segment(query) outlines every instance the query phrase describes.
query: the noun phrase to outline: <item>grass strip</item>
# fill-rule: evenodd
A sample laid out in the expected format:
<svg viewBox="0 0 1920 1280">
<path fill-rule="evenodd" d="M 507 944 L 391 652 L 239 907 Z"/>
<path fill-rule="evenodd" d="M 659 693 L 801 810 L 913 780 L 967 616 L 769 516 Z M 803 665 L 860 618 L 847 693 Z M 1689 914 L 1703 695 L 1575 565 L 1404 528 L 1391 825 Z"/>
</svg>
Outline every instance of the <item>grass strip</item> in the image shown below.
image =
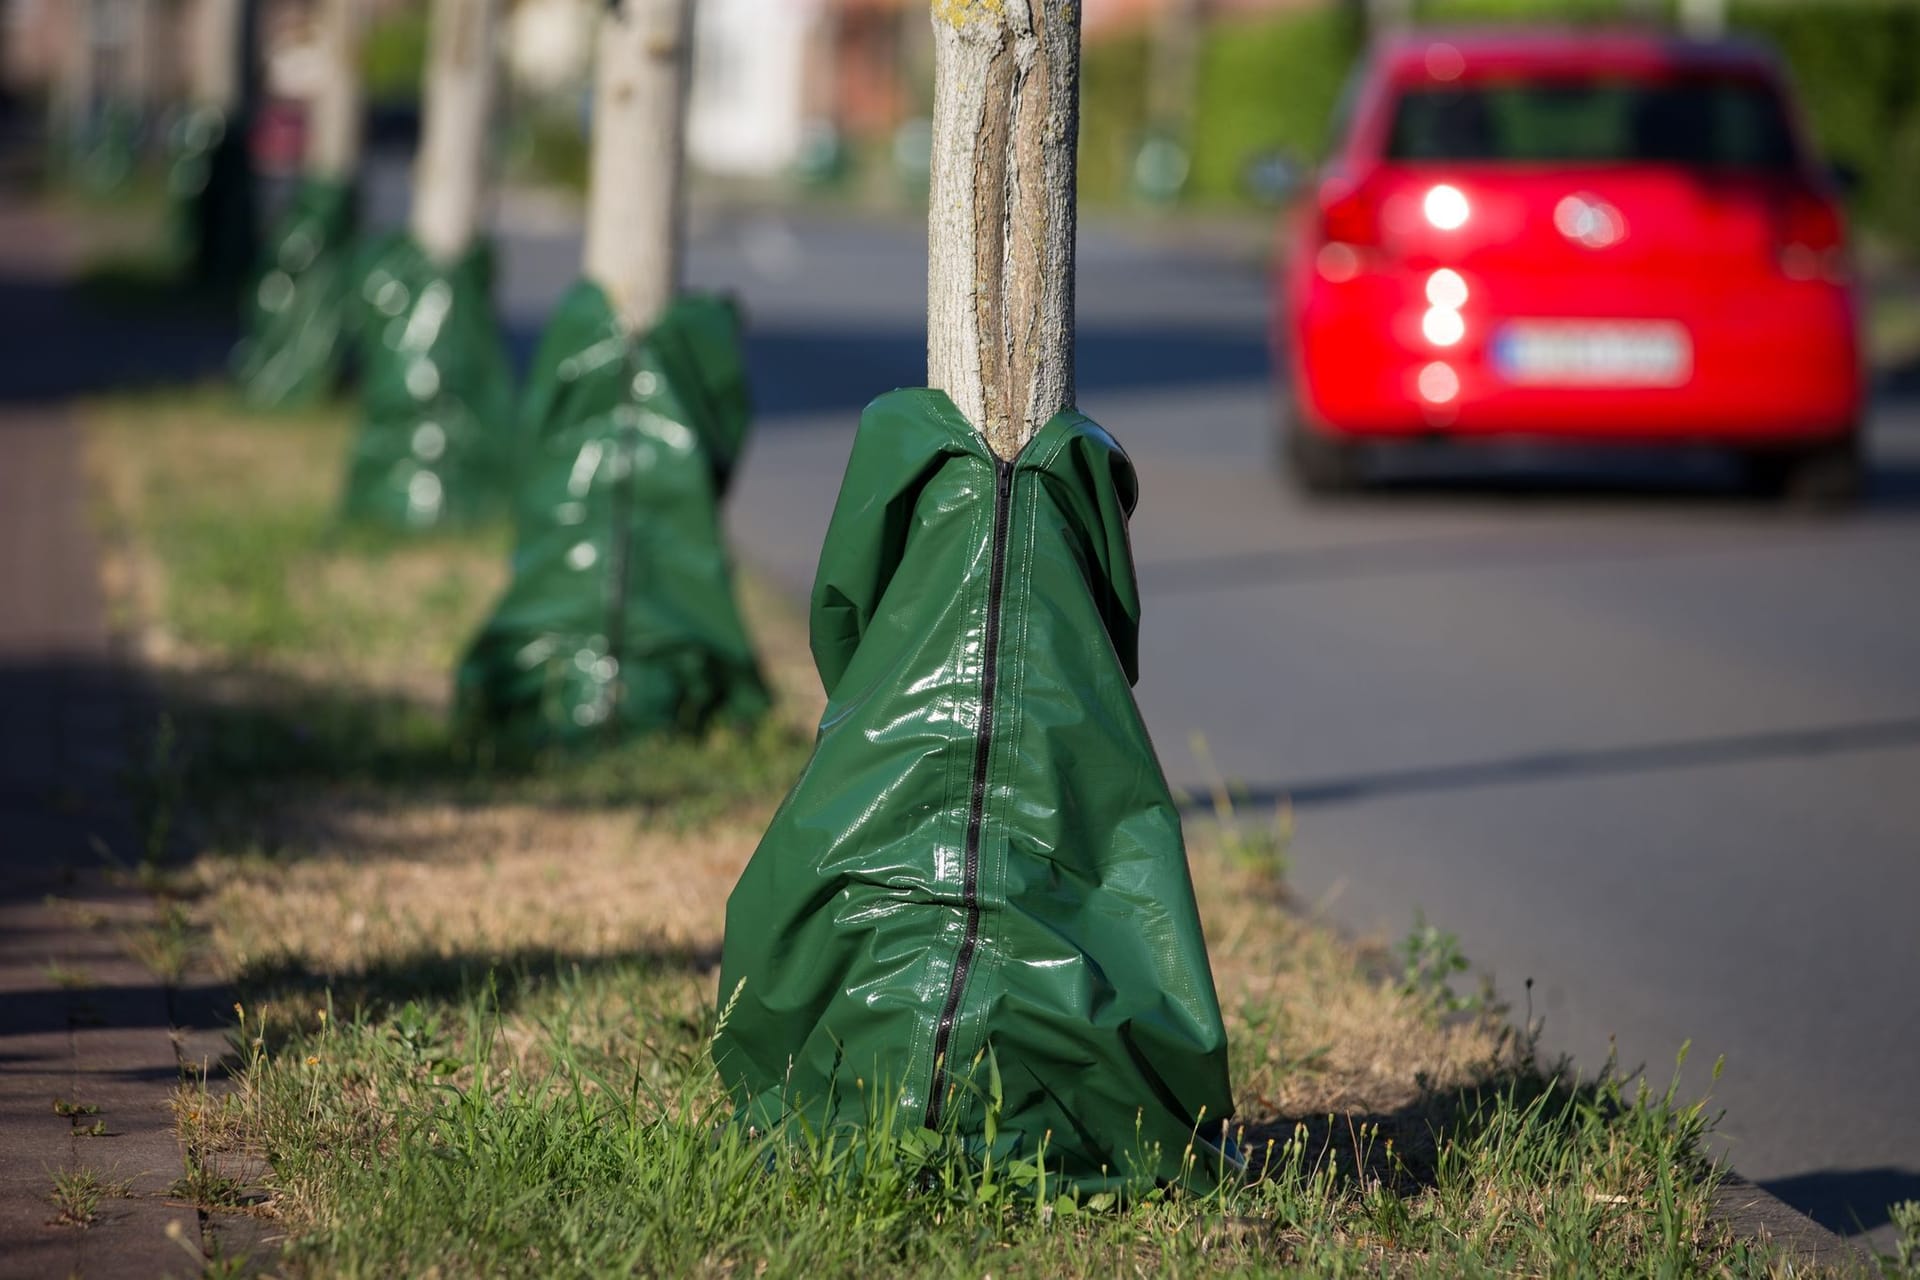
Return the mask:
<svg viewBox="0 0 1920 1280">
<path fill-rule="evenodd" d="M 1242 1141 L 1261 1177 L 1202 1197 L 1159 1193 L 1131 1203 L 1063 1196 L 1040 1164 L 980 1167 L 944 1136 L 881 1124 L 857 1144 L 820 1140 L 772 1150 L 730 1126 L 707 1048 L 724 1007 L 714 990 L 724 897 L 800 763 L 819 702 L 795 617 L 763 591 L 747 602 L 784 707 L 764 731 L 504 765 L 465 754 L 443 726 L 452 660 L 503 581 L 500 532 L 402 542 L 340 530 L 330 516 L 348 426 L 342 413 L 253 421 L 211 392 L 95 404 L 89 453 L 116 615 L 161 684 L 171 719 L 134 788 L 150 827 L 188 820 L 198 856 L 166 885 L 202 953 L 238 994 L 227 1082 L 182 1088 L 177 1120 L 209 1212 L 268 1215 L 287 1242 L 279 1265 L 290 1275 L 962 1274 L 1786 1275 L 1788 1266 L 1711 1219 L 1705 1106 L 1613 1073 L 1586 1084 L 1536 1062 L 1530 1041 L 1485 1008 L 1463 1011 L 1444 984 L 1455 965 L 1408 962 L 1408 978 L 1283 907 L 1286 828 L 1225 821 L 1194 833 L 1193 866 L 1232 1042 Z"/>
</svg>

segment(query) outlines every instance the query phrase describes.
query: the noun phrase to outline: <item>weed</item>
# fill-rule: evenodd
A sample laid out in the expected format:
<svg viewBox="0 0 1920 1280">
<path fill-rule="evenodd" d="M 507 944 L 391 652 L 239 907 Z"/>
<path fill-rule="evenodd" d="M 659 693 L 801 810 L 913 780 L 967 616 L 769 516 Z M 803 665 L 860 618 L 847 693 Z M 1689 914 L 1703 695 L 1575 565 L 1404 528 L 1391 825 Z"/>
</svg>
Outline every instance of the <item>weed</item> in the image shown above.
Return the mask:
<svg viewBox="0 0 1920 1280">
<path fill-rule="evenodd" d="M 70 968 L 54 960 L 45 966 L 44 973 L 48 981 L 58 988 L 66 990 L 79 990 L 91 988 L 97 985 L 97 980 L 90 971 L 80 968 Z"/>
<path fill-rule="evenodd" d="M 1452 979 L 1469 971 L 1470 964 L 1456 935 L 1439 929 L 1427 922 L 1422 911 L 1416 909 L 1413 927 L 1396 948 L 1402 969 L 1402 990 L 1408 995 L 1428 1004 L 1436 1011 L 1445 1014 L 1469 1011 L 1485 1007 L 1483 995 L 1460 996 L 1452 989 Z"/>
<path fill-rule="evenodd" d="M 1882 1268 L 1888 1280 L 1915 1280 L 1920 1277 L 1920 1201 L 1910 1200 L 1890 1206 L 1889 1217 L 1895 1228 L 1894 1251 L 1882 1259 Z"/>
<path fill-rule="evenodd" d="M 123 1181 L 107 1178 L 89 1167 L 55 1173 L 50 1199 L 57 1212 L 51 1225 L 87 1228 L 97 1220 L 99 1209 L 105 1198 L 127 1194 L 131 1187 Z"/>
<path fill-rule="evenodd" d="M 65 1118 L 75 1118 L 97 1115 L 101 1109 L 96 1105 L 77 1103 L 64 1098 L 56 1097 L 53 1101 L 53 1111 L 55 1115 Z"/>
<path fill-rule="evenodd" d="M 1240 817 L 1233 790 L 1217 767 L 1205 736 L 1197 733 L 1190 738 L 1191 751 L 1208 779 L 1209 792 L 1217 826 L 1220 851 L 1231 863 L 1277 894 L 1284 885 L 1290 865 L 1294 829 L 1291 805 L 1284 801 L 1276 806 L 1270 823 L 1251 824 Z"/>
<path fill-rule="evenodd" d="M 119 937 L 123 950 L 162 980 L 171 983 L 179 981 L 191 966 L 198 947 L 197 933 L 188 909 L 183 903 L 162 900 L 157 904 L 158 916 L 154 923 L 124 930 Z"/>
</svg>

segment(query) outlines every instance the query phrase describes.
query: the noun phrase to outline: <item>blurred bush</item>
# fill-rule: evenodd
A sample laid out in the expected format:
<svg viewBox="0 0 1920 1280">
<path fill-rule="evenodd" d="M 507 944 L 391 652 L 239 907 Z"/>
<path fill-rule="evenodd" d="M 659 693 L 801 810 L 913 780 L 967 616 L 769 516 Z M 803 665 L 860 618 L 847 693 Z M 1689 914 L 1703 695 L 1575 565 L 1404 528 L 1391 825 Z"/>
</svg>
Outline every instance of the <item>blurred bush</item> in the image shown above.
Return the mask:
<svg viewBox="0 0 1920 1280">
<path fill-rule="evenodd" d="M 428 20 L 425 5 L 410 5 L 387 10 L 369 26 L 363 47 L 362 62 L 366 95 L 373 102 L 418 101 L 421 92 L 427 43 Z"/>
<path fill-rule="evenodd" d="M 1338 5 L 1294 12 L 1259 21 L 1223 23 L 1210 28 L 1202 43 L 1199 87 L 1192 142 L 1192 166 L 1186 193 L 1191 200 L 1213 203 L 1245 199 L 1244 178 L 1249 163 L 1265 152 L 1286 151 L 1302 159 L 1317 160 L 1324 154 L 1336 105 L 1363 38 L 1353 6 Z"/>
<path fill-rule="evenodd" d="M 1761 1 L 1734 5 L 1734 25 L 1767 38 L 1781 50 L 1791 68 L 1820 147 L 1828 158 L 1857 172 L 1860 182 L 1852 203 L 1859 222 L 1910 255 L 1920 255 L 1920 7 L 1840 0 L 1817 4 L 1786 5 Z"/>
<path fill-rule="evenodd" d="M 1088 44 L 1083 52 L 1081 132 L 1078 158 L 1080 190 L 1084 200 L 1106 202 L 1120 199 L 1128 194 L 1132 162 L 1147 125 L 1146 79 L 1148 64 L 1148 41 L 1142 33 L 1130 32 Z"/>
</svg>

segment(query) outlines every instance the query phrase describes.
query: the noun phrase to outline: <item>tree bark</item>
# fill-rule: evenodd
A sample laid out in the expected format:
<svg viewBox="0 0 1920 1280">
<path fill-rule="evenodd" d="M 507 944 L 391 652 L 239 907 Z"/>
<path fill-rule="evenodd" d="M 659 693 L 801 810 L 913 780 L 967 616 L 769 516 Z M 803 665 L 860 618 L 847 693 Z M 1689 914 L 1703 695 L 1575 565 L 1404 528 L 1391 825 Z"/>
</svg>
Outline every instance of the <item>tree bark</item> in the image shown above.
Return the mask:
<svg viewBox="0 0 1920 1280">
<path fill-rule="evenodd" d="M 929 385 L 945 391 L 1000 458 L 1011 459 L 1052 416 L 1075 401 L 1073 354 L 1080 6 L 1077 0 L 932 0 L 936 77 L 929 230 L 928 371 Z"/>
<path fill-rule="evenodd" d="M 56 99 L 57 123 L 70 144 L 80 142 L 89 124 L 98 88 L 98 60 L 96 44 L 96 0 L 74 0 L 69 13 L 65 54 Z"/>
<path fill-rule="evenodd" d="M 600 26 L 583 272 L 606 291 L 620 317 L 634 332 L 650 328 L 680 289 L 684 129 L 692 31 L 689 0 L 613 0 Z"/>
<path fill-rule="evenodd" d="M 1727 9 L 1726 0 L 1680 0 L 1680 23 L 1686 33 L 1697 38 L 1713 38 L 1724 34 L 1727 23 Z"/>
<path fill-rule="evenodd" d="M 491 128 L 498 75 L 498 35 L 502 10 L 501 0 L 435 0 L 430 16 L 422 140 L 416 164 L 411 228 L 415 241 L 434 259 L 447 266 L 463 258 L 478 237 L 485 216 Z"/>
<path fill-rule="evenodd" d="M 364 109 L 360 54 L 362 29 L 361 0 L 320 0 L 314 42 L 323 68 L 309 110 L 306 167 L 307 176 L 346 183 L 355 177 L 360 161 L 364 131 Z"/>
<path fill-rule="evenodd" d="M 1189 145 L 1197 89 L 1204 0 L 1168 0 L 1155 21 L 1149 58 L 1148 100 L 1150 125 L 1160 133 L 1177 141 L 1183 148 Z"/>
<path fill-rule="evenodd" d="M 1402 30 L 1412 25 L 1415 14 L 1415 0 L 1365 0 L 1366 8 L 1367 33 L 1370 38 L 1376 38 Z"/>
<path fill-rule="evenodd" d="M 191 98 L 197 105 L 215 108 L 231 119 L 240 107 L 245 85 L 244 0 L 197 0 L 191 11 L 188 54 Z"/>
</svg>

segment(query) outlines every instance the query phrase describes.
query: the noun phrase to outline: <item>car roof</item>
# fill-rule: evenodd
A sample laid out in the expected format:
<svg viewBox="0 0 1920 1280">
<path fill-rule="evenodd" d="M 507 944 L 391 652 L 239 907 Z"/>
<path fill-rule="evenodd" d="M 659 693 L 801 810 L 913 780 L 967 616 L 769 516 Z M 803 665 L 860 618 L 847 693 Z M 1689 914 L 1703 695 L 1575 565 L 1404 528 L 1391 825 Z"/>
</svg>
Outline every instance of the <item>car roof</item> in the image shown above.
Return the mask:
<svg viewBox="0 0 1920 1280">
<path fill-rule="evenodd" d="M 1432 78 L 1430 54 L 1450 47 L 1464 64 L 1457 73 L 1471 77 L 1514 72 L 1656 74 L 1679 72 L 1719 72 L 1772 77 L 1778 65 L 1768 44 L 1748 38 L 1692 39 L 1644 29 L 1605 27 L 1515 27 L 1499 28 L 1423 28 L 1387 37 L 1375 45 L 1374 67 L 1394 80 Z"/>
</svg>

